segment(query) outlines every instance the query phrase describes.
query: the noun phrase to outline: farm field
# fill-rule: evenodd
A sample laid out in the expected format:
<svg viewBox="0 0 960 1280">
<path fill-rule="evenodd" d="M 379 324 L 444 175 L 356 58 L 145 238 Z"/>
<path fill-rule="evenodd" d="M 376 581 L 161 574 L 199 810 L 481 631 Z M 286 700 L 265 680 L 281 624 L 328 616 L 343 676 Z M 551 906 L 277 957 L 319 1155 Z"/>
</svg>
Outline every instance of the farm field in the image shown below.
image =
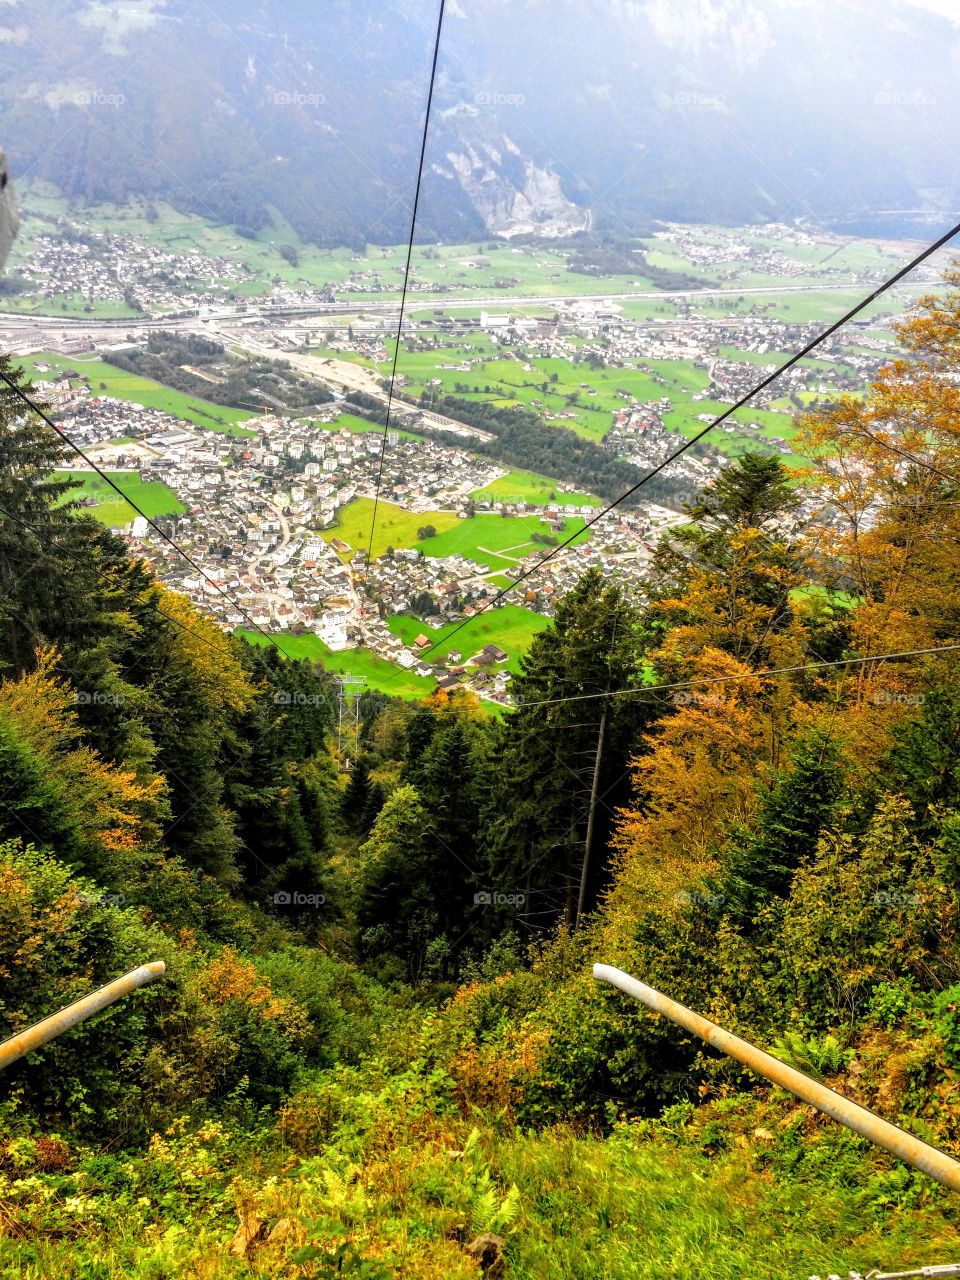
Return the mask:
<svg viewBox="0 0 960 1280">
<path fill-rule="evenodd" d="M 56 478 L 68 478 L 81 482 L 82 489 L 74 491 L 75 497 L 96 499 L 97 506 L 89 510 L 96 518 L 109 527 L 119 528 L 133 521 L 138 514 L 129 503 L 120 498 L 107 482 L 92 471 L 57 471 Z M 140 509 L 145 515 L 153 519 L 159 516 L 181 514 L 185 509 L 172 491 L 160 481 L 143 482 L 137 474 L 113 471 L 105 473 Z"/>
<path fill-rule="evenodd" d="M 391 545 L 397 549 L 419 548 L 426 556 L 441 557 L 459 554 L 488 564 L 491 570 L 503 570 L 513 565 L 537 545 L 531 539 L 533 534 L 546 532 L 548 527 L 539 516 L 508 517 L 480 514 L 464 520 L 449 512 L 411 513 L 393 504 L 379 501 L 372 557 L 377 560 Z M 324 530 L 321 536 L 328 540 L 337 538 L 345 542 L 355 551 L 365 551 L 369 542 L 374 503 L 370 498 L 358 498 L 342 510 L 338 526 Z M 564 537 L 584 527 L 583 519 L 571 518 L 564 522 Z M 437 530 L 437 536 L 422 541 L 417 538 L 417 529 L 432 524 Z"/>
<path fill-rule="evenodd" d="M 788 441 L 796 432 L 792 416 L 787 413 L 752 408 L 748 405 L 739 410 L 716 431 L 716 444 L 721 445 L 723 428 L 736 423 L 743 427 L 754 422 L 760 424 L 760 431 L 741 432 L 741 437 L 760 436 L 767 438 L 778 437 Z M 714 418 L 725 412 L 730 406 L 716 401 L 704 399 L 698 402 L 672 409 L 662 416 L 666 426 L 689 437 L 708 424 L 699 420 L 698 415 L 707 415 Z"/>
<path fill-rule="evenodd" d="M 457 631 L 458 623 L 453 623 L 436 630 L 414 616 L 398 615 L 390 618 L 387 624 L 391 632 L 409 645 L 419 634 L 426 634 L 437 647 L 430 656 L 430 661 L 438 661 L 453 650 L 461 652 L 464 664 L 487 644 L 493 644 L 510 654 L 509 661 L 497 665 L 493 670 L 506 669 L 516 673 L 520 671 L 520 658 L 527 650 L 534 636 L 550 625 L 550 619 L 515 605 L 505 605 L 488 610 Z"/>
<path fill-rule="evenodd" d="M 574 364 L 560 358 L 484 357 L 471 334 L 456 345 L 465 359 L 478 361 L 470 373 L 438 368 L 438 364 L 454 362 L 449 349 L 439 352 L 402 352 L 398 367 L 408 381 L 408 390 L 416 393 L 438 381 L 440 394 L 454 394 L 471 401 L 487 401 L 499 407 L 521 406 L 539 412 L 550 421 L 599 442 L 609 431 L 613 413 L 627 404 L 628 395 L 642 403 L 668 397 L 672 407 L 664 416 L 666 426 L 689 437 L 706 425 L 698 419 L 701 413 L 716 417 L 729 406 L 704 397 L 709 381 L 708 373 L 690 360 L 647 360 L 643 369 L 594 368 L 585 362 Z M 712 442 L 725 453 L 741 453 L 755 437 L 791 439 L 795 429 L 791 418 L 796 406 L 781 402 L 788 412 L 743 408 L 730 421 L 745 430 L 731 432 L 717 431 Z M 728 345 L 724 350 L 729 359 L 746 358 L 759 366 L 777 359 L 777 353 L 743 353 Z M 828 383 L 834 366 L 827 362 L 810 361 L 811 367 L 819 369 Z M 750 430 L 750 423 L 760 423 L 760 431 Z M 835 368 L 855 376 L 845 365 Z"/>
<path fill-rule="evenodd" d="M 29 297 L 17 294 L 5 294 L 2 300 L 2 310 L 23 315 L 48 316 L 52 315 L 99 320 L 128 319 L 135 320 L 139 314 L 124 303 L 96 300 L 91 303 L 86 297 L 78 294 L 58 294 L 55 299 L 40 297 Z M 9 269 L 14 270 L 16 265 L 10 262 Z"/>
<path fill-rule="evenodd" d="M 91 395 L 101 394 L 163 411 L 203 428 L 221 433 L 247 437 L 254 435 L 239 424 L 255 416 L 242 410 L 219 405 L 170 389 L 152 380 L 117 368 L 100 360 L 74 356 L 66 357 L 49 353 L 42 353 L 20 359 L 20 363 L 34 379 L 49 380 L 70 371 L 76 371 L 89 378 Z M 49 372 L 37 372 L 37 364 L 48 366 Z"/>
<path fill-rule="evenodd" d="M 249 298 L 267 293 L 274 277 L 288 284 L 331 285 L 348 296 L 353 275 L 377 286 L 371 295 L 385 301 L 399 296 L 406 246 L 368 246 L 366 250 L 322 249 L 304 243 L 290 226 L 275 214 L 273 223 L 251 238 L 240 237 L 234 227 L 210 223 L 197 216 L 179 213 L 161 201 L 155 205 L 155 217 L 148 218 L 145 203 L 134 200 L 125 205 L 71 206 L 48 184 L 25 183 L 22 202 L 29 221 L 17 255 L 27 253 L 31 223 L 46 230 L 53 219 L 69 215 L 94 228 L 139 236 L 171 252 L 196 251 L 213 256 L 222 255 L 243 265 L 256 279 L 242 283 L 222 281 L 225 290 Z M 584 274 L 567 269 L 568 251 L 562 247 L 473 242 L 465 245 L 419 246 L 414 250 L 412 288 L 440 286 L 451 293 L 537 297 L 596 295 L 654 289 L 650 279 L 635 272 L 606 275 Z M 787 278 L 789 285 L 806 284 L 824 300 L 824 281 L 854 287 L 854 277 L 866 272 L 879 276 L 903 260 L 898 246 L 840 239 L 809 245 L 781 243 L 746 230 L 737 238 L 784 253 L 811 273 Z M 730 286 L 724 271 L 744 267 L 737 258 L 705 267 L 691 262 L 680 247 L 667 239 L 639 240 L 652 264 L 681 271 L 724 288 Z M 783 276 L 747 271 L 734 282 L 744 288 L 774 286 L 784 281 Z M 692 234 L 705 243 L 723 243 L 723 231 L 702 228 Z M 783 306 L 795 302 L 792 318 L 800 319 L 801 295 L 787 293 Z M 297 263 L 289 263 L 279 252 L 281 244 L 296 249 Z M 83 298 L 67 300 L 68 310 L 82 311 Z M 131 314 L 122 304 L 114 309 L 117 315 Z M 827 318 L 822 304 L 817 318 Z M 49 300 L 38 309 L 53 307 Z"/>
<path fill-rule="evenodd" d="M 485 499 L 507 503 L 518 502 L 546 505 L 555 501 L 562 504 L 588 505 L 597 507 L 601 505 L 600 499 L 591 495 L 561 492 L 554 480 L 532 472 L 514 469 L 505 476 L 484 487 L 473 492 L 471 496 L 477 500 Z"/>
<path fill-rule="evenodd" d="M 456 395 L 468 400 L 488 401 L 499 407 L 525 406 L 589 439 L 600 441 L 610 428 L 612 413 L 626 404 L 629 395 L 642 402 L 668 396 L 673 400 L 686 399 L 704 390 L 708 383 L 708 374 L 690 361 L 646 361 L 647 369 L 607 367 L 594 368 L 586 362 L 576 363 L 560 358 L 489 356 L 472 334 L 444 351 L 418 352 L 402 351 L 397 368 L 407 381 L 407 390 L 417 393 L 428 387 L 442 395 Z M 444 364 L 469 362 L 473 365 L 470 371 L 439 368 Z"/>
<path fill-rule="evenodd" d="M 428 556 L 444 557 L 459 554 L 487 565 L 492 570 L 504 570 L 513 566 L 538 545 L 530 540 L 534 533 L 547 532 L 549 527 L 538 516 L 508 517 L 480 514 L 469 519 L 458 521 L 456 526 L 420 545 Z M 563 533 L 555 536 L 562 539 L 585 528 L 581 518 L 569 518 L 563 522 Z M 588 530 L 574 540 L 574 546 L 589 539 Z"/>
<path fill-rule="evenodd" d="M 463 523 L 456 515 L 450 512 L 433 511 L 413 513 L 391 503 L 380 500 L 376 507 L 376 521 L 372 549 L 372 559 L 378 559 L 388 548 L 407 549 L 419 546 L 426 549 L 427 543 L 418 540 L 417 529 L 431 524 L 439 533 Z M 369 544 L 375 504 L 371 498 L 358 498 L 340 511 L 337 525 L 324 530 L 321 536 L 328 541 L 336 537 L 346 543 L 355 551 L 366 551 Z M 349 559 L 348 553 L 340 558 Z"/>
</svg>

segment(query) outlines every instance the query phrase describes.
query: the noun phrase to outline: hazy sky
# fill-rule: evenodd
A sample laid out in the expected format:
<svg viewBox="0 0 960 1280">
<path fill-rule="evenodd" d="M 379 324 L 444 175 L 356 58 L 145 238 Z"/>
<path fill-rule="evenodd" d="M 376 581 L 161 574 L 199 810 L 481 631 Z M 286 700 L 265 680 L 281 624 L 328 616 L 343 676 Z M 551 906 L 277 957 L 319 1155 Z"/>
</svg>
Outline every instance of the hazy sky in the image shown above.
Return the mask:
<svg viewBox="0 0 960 1280">
<path fill-rule="evenodd" d="M 909 2 L 919 7 L 927 9 L 947 17 L 960 24 L 960 0 L 909 0 Z"/>
</svg>

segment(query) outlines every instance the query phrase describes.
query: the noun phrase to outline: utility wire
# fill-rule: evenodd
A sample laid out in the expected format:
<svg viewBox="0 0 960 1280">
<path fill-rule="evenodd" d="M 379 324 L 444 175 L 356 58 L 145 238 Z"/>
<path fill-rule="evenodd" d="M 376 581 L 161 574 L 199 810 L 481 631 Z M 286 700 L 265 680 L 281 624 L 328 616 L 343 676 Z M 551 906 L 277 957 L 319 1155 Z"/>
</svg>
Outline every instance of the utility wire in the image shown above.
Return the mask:
<svg viewBox="0 0 960 1280">
<path fill-rule="evenodd" d="M 446 0 L 440 1 L 430 77 L 411 220 L 396 336 L 384 426 L 381 444 L 367 557 L 367 566 L 371 563 L 376 521 L 384 467 L 385 455 L 392 412 L 405 313 L 412 263 L 412 257 L 425 162 L 426 151 L 435 86 L 441 37 Z"/>
<path fill-rule="evenodd" d="M 124 492 L 101 467 L 90 458 L 80 446 L 73 441 L 9 374 L 0 369 L 0 380 L 7 385 L 29 410 L 35 413 L 102 479 L 168 544 L 212 587 L 247 620 L 249 624 L 282 652 L 276 639 L 267 632 L 225 591 L 217 584 L 195 560 Z"/>
<path fill-rule="evenodd" d="M 522 583 L 541 571 L 547 563 L 613 510 L 619 506 L 738 410 L 743 407 L 758 393 L 807 356 L 852 319 L 960 233 L 960 223 L 957 223 L 872 292 L 785 361 L 737 401 L 662 461 L 619 497 L 585 522 L 582 528 L 569 535 L 533 566 L 526 570 L 508 587 L 502 589 L 471 617 L 465 619 L 440 640 L 422 653 L 423 658 L 440 645 L 446 643 L 461 629 L 496 605 Z M 956 479 L 945 477 L 953 484 Z"/>
<path fill-rule="evenodd" d="M 606 698 L 659 693 L 708 685 L 723 684 L 752 679 L 764 679 L 783 674 L 794 674 L 829 668 L 843 668 L 872 662 L 889 661 L 960 651 L 960 642 L 942 646 L 880 654 L 837 660 L 824 660 L 784 667 L 744 672 L 727 676 L 698 678 L 693 680 L 621 689 L 608 692 L 587 693 L 557 698 L 522 702 L 517 705 L 517 709 L 534 709 L 539 707 Z"/>
<path fill-rule="evenodd" d="M 227 647 L 215 643 L 187 625 L 173 615 L 160 608 L 154 600 L 149 606 L 153 612 L 169 621 L 186 633 L 205 644 L 224 657 L 235 657 Z M 114 580 L 109 576 L 104 566 L 97 565 L 98 570 L 110 589 L 126 593 L 131 600 L 138 599 L 142 604 L 146 603 L 134 587 Z M 32 533 L 42 541 L 44 535 L 34 526 L 0 506 L 0 516 L 13 521 Z M 59 555 L 65 554 L 76 563 L 88 564 L 90 559 L 60 547 Z M 52 564 L 59 564 L 60 560 L 41 552 L 41 556 Z"/>
<path fill-rule="evenodd" d="M 0 379 L 28 409 L 35 413 L 102 479 L 168 544 L 257 631 L 283 655 L 284 651 L 277 639 L 261 627 L 250 614 L 216 583 L 194 559 L 126 494 L 120 488 L 105 471 L 96 464 L 81 447 L 62 431 L 48 414 L 29 396 L 12 376 L 0 369 Z M 413 246 L 423 174 L 429 125 L 435 87 L 441 34 L 446 0 L 441 0 L 432 61 L 430 81 L 421 147 L 397 334 L 397 339 L 381 448 L 368 555 L 368 564 L 372 547 L 387 438 L 389 429 L 405 308 L 411 270 Z M 156 610 L 198 639 L 198 634 L 160 610 Z"/>
</svg>

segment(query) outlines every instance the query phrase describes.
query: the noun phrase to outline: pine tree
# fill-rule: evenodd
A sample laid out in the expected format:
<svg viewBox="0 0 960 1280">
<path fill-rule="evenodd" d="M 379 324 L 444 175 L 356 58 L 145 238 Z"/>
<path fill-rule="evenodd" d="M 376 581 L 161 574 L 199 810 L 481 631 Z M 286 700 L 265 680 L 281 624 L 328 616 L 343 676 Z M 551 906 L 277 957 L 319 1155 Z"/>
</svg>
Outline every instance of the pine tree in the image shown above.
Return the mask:
<svg viewBox="0 0 960 1280">
<path fill-rule="evenodd" d="M 790 630 L 796 619 L 791 592 L 804 582 L 805 558 L 791 530 L 798 501 L 782 464 L 772 457 L 747 453 L 725 468 L 696 504 L 687 508 L 691 522 L 667 533 L 658 544 L 650 593 L 653 603 L 644 622 L 653 635 L 675 633 L 671 640 L 675 649 L 681 639 L 691 652 L 709 645 L 741 658 L 770 666 L 778 636 Z"/>
<path fill-rule="evenodd" d="M 939 808 L 960 812 L 960 690 L 955 683 L 944 681 L 931 682 L 922 696 L 922 711 L 899 727 L 882 776 L 889 785 L 912 802 L 921 830 L 931 830 L 937 822 L 934 810 Z"/>
<path fill-rule="evenodd" d="M 441 929 L 454 952 L 464 930 L 468 904 L 479 885 L 478 856 L 477 852 L 480 817 L 478 798 L 478 763 L 464 725 L 455 721 L 438 728 L 421 762 L 419 794 L 427 815 L 431 839 L 429 883 Z"/>
<path fill-rule="evenodd" d="M 793 766 L 764 797 L 753 830 L 742 829 L 733 836 L 723 856 L 723 868 L 714 898 L 723 904 L 724 914 L 746 926 L 763 903 L 771 898 L 788 896 L 795 871 L 813 857 L 821 833 L 828 827 L 844 787 L 838 744 L 819 734 L 795 746 Z"/>
<path fill-rule="evenodd" d="M 0 666 L 15 675 L 33 667 L 35 650 L 50 642 L 74 650 L 118 633 L 125 621 L 119 615 L 126 605 L 122 579 L 129 571 L 122 542 L 91 519 L 77 515 L 76 483 L 53 475 L 65 463 L 65 445 L 38 415 L 29 411 L 6 383 L 0 383 Z M 31 385 L 6 357 L 0 355 L 0 368 L 28 393 Z"/>
<path fill-rule="evenodd" d="M 343 799 L 343 810 L 346 820 L 358 829 L 370 830 L 364 824 L 364 819 L 371 792 L 370 767 L 366 756 L 361 754 L 354 763 Z"/>
<path fill-rule="evenodd" d="M 518 706 L 506 725 L 502 745 L 490 765 L 493 778 L 487 841 L 491 883 L 498 892 L 524 895 L 522 918 L 529 928 L 544 929 L 562 918 L 574 925 L 586 866 L 586 903 L 592 903 L 605 874 L 606 848 L 615 809 L 626 798 L 625 771 L 629 744 L 651 711 L 650 704 L 636 699 L 606 697 L 611 691 L 640 686 L 642 674 L 636 611 L 617 586 L 606 583 L 599 571 L 591 571 L 559 602 L 553 626 L 536 637 L 511 688 Z M 597 694 L 582 701 L 562 701 Z"/>
<path fill-rule="evenodd" d="M 415 789 L 407 784 L 396 789 L 387 801 L 374 826 L 369 839 L 360 849 L 362 885 L 357 915 L 361 953 L 370 958 L 399 957 L 405 974 L 412 982 L 420 977 L 430 943 L 441 934 L 441 923 L 430 878 L 433 848 L 426 812 Z"/>
</svg>

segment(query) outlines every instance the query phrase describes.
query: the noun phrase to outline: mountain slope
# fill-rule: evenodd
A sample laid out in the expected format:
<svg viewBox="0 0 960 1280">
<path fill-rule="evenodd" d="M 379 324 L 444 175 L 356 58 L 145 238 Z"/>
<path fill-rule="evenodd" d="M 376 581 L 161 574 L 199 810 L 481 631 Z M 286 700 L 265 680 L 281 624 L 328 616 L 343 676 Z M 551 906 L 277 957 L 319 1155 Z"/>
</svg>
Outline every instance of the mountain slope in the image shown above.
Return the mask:
<svg viewBox="0 0 960 1280">
<path fill-rule="evenodd" d="M 422 207 L 421 239 L 532 231 L 563 235 L 588 225 L 630 230 L 652 217 L 733 222 L 790 218 L 862 218 L 879 210 L 943 210 L 957 204 L 959 181 L 948 128 L 960 104 L 954 71 L 958 32 L 947 20 L 893 3 L 720 0 L 599 0 L 588 16 L 575 0 L 460 0 L 448 8 Z M 54 180 L 70 197 L 111 200 L 141 194 L 242 226 L 262 227 L 273 205 L 306 237 L 327 243 L 400 240 L 407 234 L 436 17 L 434 2 L 408 0 L 386 9 L 370 0 L 330 0 L 320 13 L 304 0 L 208 0 L 134 0 L 120 7 L 93 0 L 7 1 L 0 9 L 0 127 L 16 173 Z"/>
</svg>

